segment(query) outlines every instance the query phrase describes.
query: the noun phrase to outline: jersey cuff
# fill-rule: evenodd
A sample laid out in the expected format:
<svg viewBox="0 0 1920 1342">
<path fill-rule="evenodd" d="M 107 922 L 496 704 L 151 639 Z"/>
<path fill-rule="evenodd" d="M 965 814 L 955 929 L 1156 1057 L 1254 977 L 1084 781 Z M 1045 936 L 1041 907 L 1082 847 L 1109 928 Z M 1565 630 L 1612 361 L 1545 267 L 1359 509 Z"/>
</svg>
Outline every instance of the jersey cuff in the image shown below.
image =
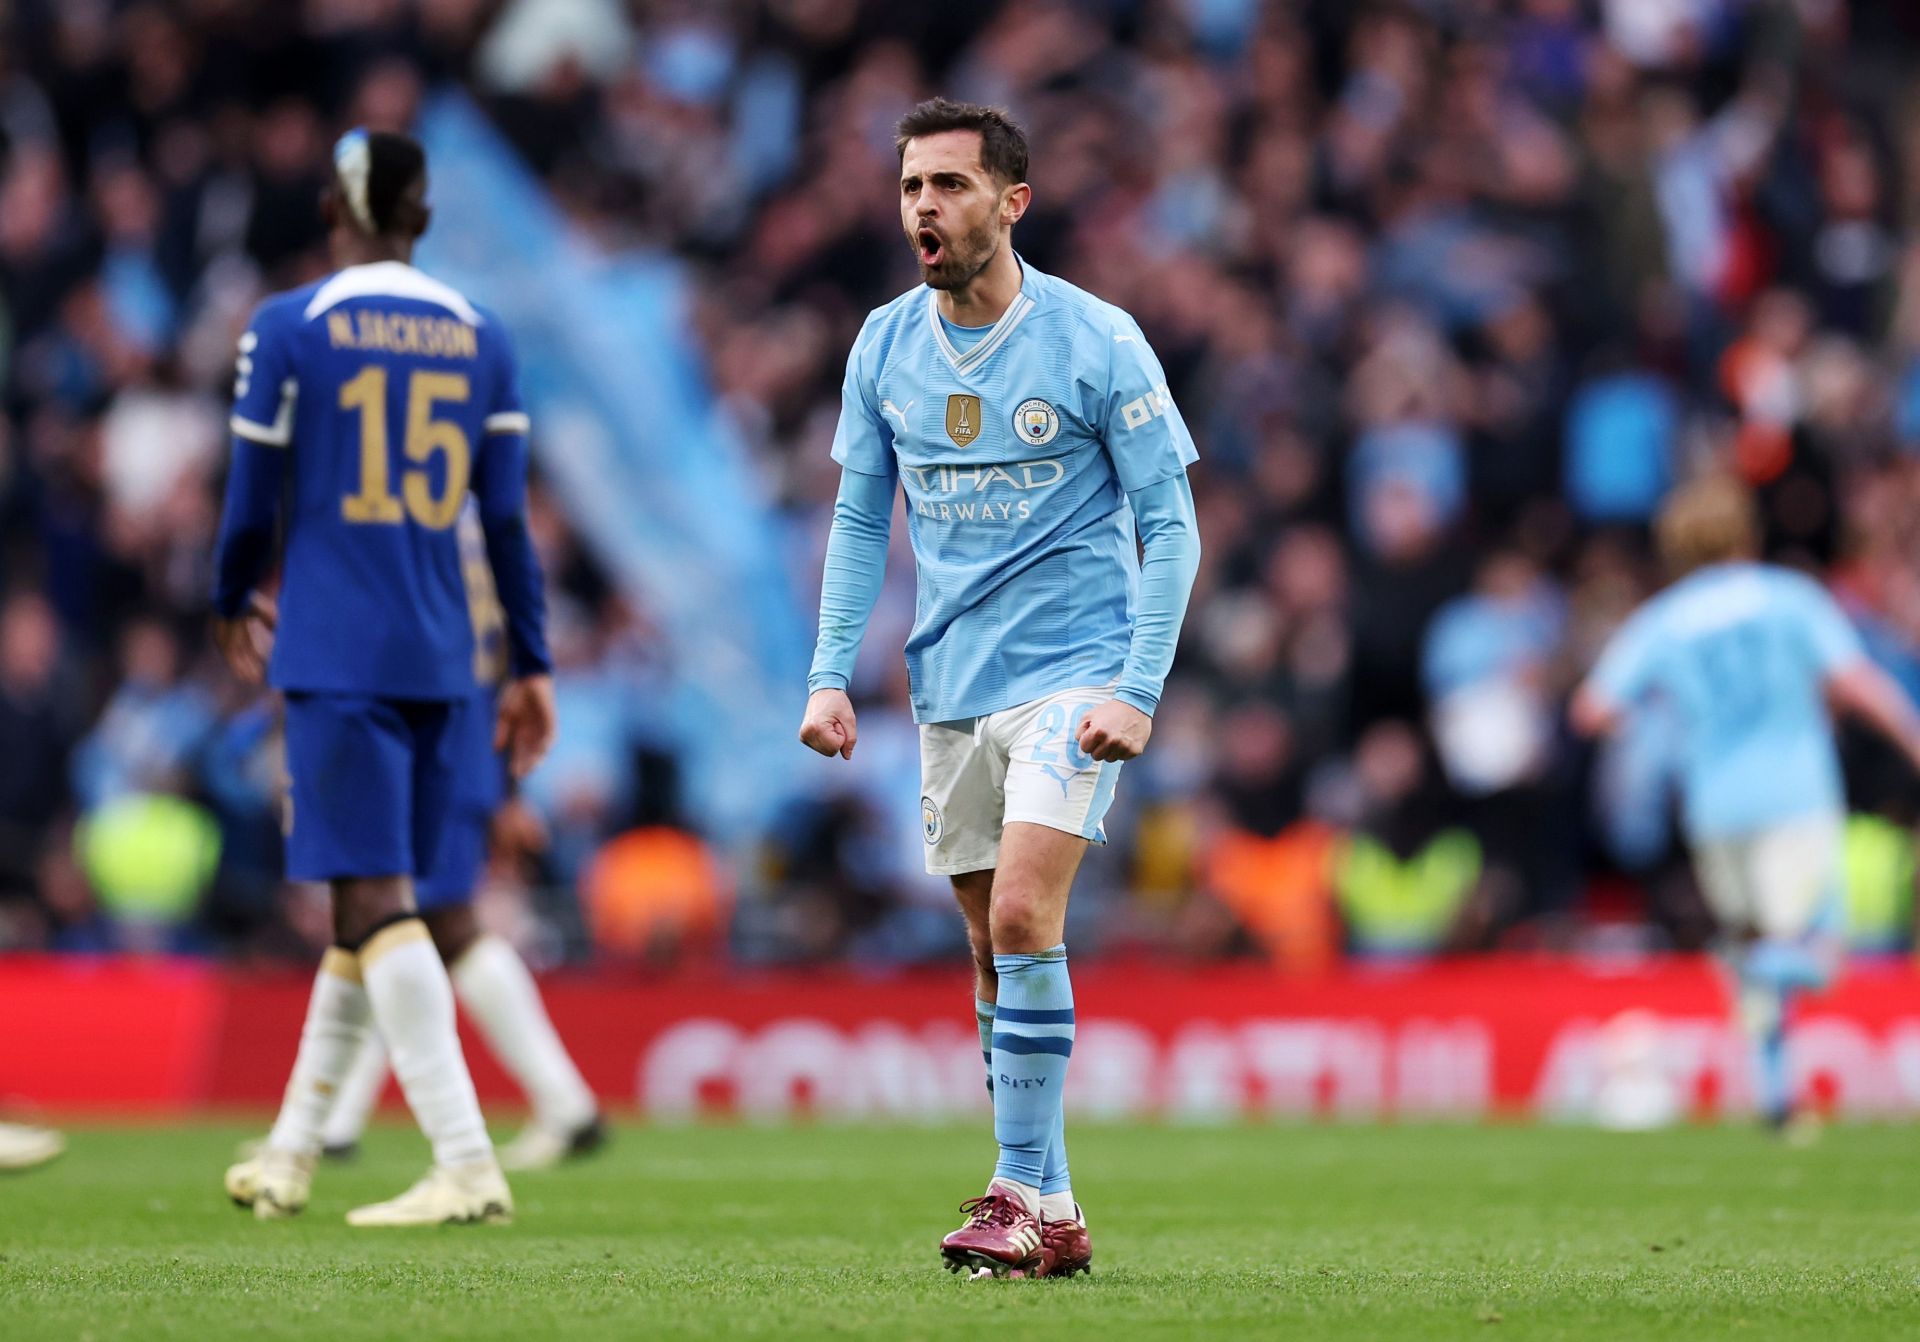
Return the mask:
<svg viewBox="0 0 1920 1342">
<path fill-rule="evenodd" d="M 261 425 L 234 413 L 230 418 L 229 427 L 234 436 L 260 445 L 272 447 L 287 447 L 291 440 L 291 417 L 283 414 L 277 423 L 271 426 Z"/>
<path fill-rule="evenodd" d="M 294 411 L 298 388 L 297 378 L 289 377 L 280 384 L 280 400 L 275 420 L 270 424 L 263 424 L 247 418 L 236 410 L 231 416 L 229 423 L 230 431 L 237 437 L 266 446 L 287 447 L 292 440 Z"/>
<path fill-rule="evenodd" d="M 1186 473 L 1191 462 L 1176 459 L 1169 463 L 1163 463 L 1158 470 L 1147 478 L 1132 483 L 1122 482 L 1123 490 L 1129 497 Z"/>
<path fill-rule="evenodd" d="M 495 413 L 487 416 L 483 423 L 483 431 L 487 434 L 515 434 L 526 435 L 530 433 L 530 416 L 524 412 L 507 411 Z"/>
<path fill-rule="evenodd" d="M 807 685 L 809 694 L 825 689 L 845 691 L 850 688 L 850 678 L 837 672 L 823 671 L 810 674 Z"/>
<path fill-rule="evenodd" d="M 836 450 L 830 454 L 831 459 L 846 472 L 879 480 L 888 480 L 892 474 L 887 461 L 883 460 L 877 463 L 857 462 L 850 459 L 851 455 Z"/>
<path fill-rule="evenodd" d="M 1151 718 L 1157 710 L 1158 696 L 1132 687 L 1122 687 L 1116 690 L 1113 697 L 1134 707 Z"/>
</svg>

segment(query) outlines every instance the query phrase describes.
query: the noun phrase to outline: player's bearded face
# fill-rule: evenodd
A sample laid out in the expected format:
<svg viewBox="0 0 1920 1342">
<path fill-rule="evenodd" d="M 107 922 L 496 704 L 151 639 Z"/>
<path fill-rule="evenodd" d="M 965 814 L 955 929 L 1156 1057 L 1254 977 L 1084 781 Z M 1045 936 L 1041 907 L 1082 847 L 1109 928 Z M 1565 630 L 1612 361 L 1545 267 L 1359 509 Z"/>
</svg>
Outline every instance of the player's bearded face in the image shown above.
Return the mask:
<svg viewBox="0 0 1920 1342">
<path fill-rule="evenodd" d="M 999 242 L 996 215 L 997 198 L 989 198 L 978 211 L 954 212 L 942 218 L 909 217 L 907 231 L 925 285 L 942 290 L 961 289 L 989 263 Z"/>
<path fill-rule="evenodd" d="M 910 140 L 902 159 L 901 222 L 925 284 L 939 290 L 962 290 L 993 259 L 1001 240 L 1005 190 L 979 160 L 980 144 L 977 132 L 953 131 Z"/>
</svg>

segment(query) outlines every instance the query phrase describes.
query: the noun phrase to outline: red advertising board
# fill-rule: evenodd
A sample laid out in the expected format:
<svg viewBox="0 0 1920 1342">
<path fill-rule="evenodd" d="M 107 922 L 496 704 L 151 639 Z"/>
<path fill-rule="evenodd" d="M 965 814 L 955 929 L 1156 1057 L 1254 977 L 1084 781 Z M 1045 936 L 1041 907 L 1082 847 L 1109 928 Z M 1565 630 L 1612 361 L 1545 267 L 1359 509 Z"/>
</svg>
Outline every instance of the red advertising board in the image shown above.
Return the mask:
<svg viewBox="0 0 1920 1342">
<path fill-rule="evenodd" d="M 0 956 L 0 1101 L 24 1101 L 62 1111 L 105 1109 L 162 1113 L 179 1111 L 202 1101 L 215 1060 L 218 1027 L 230 996 L 217 972 L 200 962 L 142 959 L 55 958 Z"/>
<path fill-rule="evenodd" d="M 1079 1024 L 1069 1095 L 1081 1116 L 1315 1115 L 1360 1118 L 1517 1114 L 1580 1117 L 1606 1110 L 1611 1094 L 1647 1089 L 1678 1114 L 1742 1108 L 1747 1094 L 1745 1055 L 1727 1023 L 1724 990 L 1712 965 L 1698 960 L 1639 961 L 1623 968 L 1548 958 L 1489 958 L 1398 968 L 1353 967 L 1315 978 L 1285 978 L 1262 966 L 1091 966 L 1074 972 Z M 876 978 L 839 971 L 624 979 L 608 975 L 551 977 L 544 985 L 551 1012 L 590 1081 L 611 1105 L 665 1119 L 720 1114 L 920 1119 L 985 1109 L 968 979 L 959 969 Z M 188 963 L 0 958 L 0 1092 L 56 1110 L 178 1112 L 206 1105 L 264 1107 L 276 1101 L 297 1042 L 307 985 L 295 976 L 258 977 Z M 1837 989 L 1805 1005 L 1792 1041 L 1801 1086 L 1843 1112 L 1866 1115 L 1920 1113 L 1920 974 L 1905 963 L 1857 965 Z M 512 1101 L 511 1084 L 469 1033 L 468 1051 L 483 1098 Z"/>
</svg>

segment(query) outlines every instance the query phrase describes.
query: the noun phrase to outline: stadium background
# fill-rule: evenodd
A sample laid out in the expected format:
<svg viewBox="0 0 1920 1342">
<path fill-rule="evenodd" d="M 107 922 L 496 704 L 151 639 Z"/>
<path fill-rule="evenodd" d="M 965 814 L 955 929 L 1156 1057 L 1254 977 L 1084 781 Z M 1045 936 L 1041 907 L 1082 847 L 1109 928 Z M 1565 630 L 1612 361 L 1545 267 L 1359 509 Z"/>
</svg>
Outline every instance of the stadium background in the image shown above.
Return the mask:
<svg viewBox="0 0 1920 1342">
<path fill-rule="evenodd" d="M 1896 0 L 1297 0 L 1153 0 L 917 7 L 829 0 L 724 5 L 565 0 L 17 1 L 0 7 L 0 358 L 0 949 L 0 1018 L 38 1023 L 0 1042 L 0 1090 L 59 1108 L 269 1100 L 297 1031 L 299 982 L 326 936 L 323 895 L 279 882 L 274 707 L 225 675 L 204 630 L 233 344 L 254 301 L 324 269 L 316 202 L 331 137 L 350 124 L 412 127 L 429 147 L 436 221 L 420 263 L 497 308 L 516 333 L 536 426 L 535 531 L 551 584 L 562 736 L 525 791 L 481 900 L 486 919 L 555 977 L 555 1013 L 603 1091 L 656 1109 L 755 1106 L 906 1114 L 982 1105 L 950 895 L 920 871 L 914 745 L 898 651 L 913 604 L 902 536 L 855 684 L 862 744 L 852 765 L 822 763 L 794 744 L 834 471 L 827 457 L 844 355 L 863 313 L 914 282 L 894 211 L 893 119 L 931 91 L 1007 103 L 1033 133 L 1035 206 L 1016 236 L 1026 258 L 1133 311 L 1160 355 L 1203 453 L 1194 477 L 1207 555 L 1156 732 L 1077 888 L 1068 935 L 1093 1020 L 1074 1083 L 1113 1110 L 1580 1111 L 1610 1074 L 1650 1066 L 1676 1079 L 1681 1108 L 1739 1104 L 1744 1082 L 1701 949 L 1707 924 L 1672 833 L 1668 734 L 1653 720 L 1596 755 L 1568 738 L 1563 699 L 1609 629 L 1658 582 L 1646 525 L 1672 481 L 1719 466 L 1761 492 L 1771 557 L 1819 571 L 1905 686 L 1919 693 L 1920 103 L 1910 84 L 1920 13 Z M 1894 759 L 1849 742 L 1851 913 L 1864 968 L 1802 1032 L 1806 1083 L 1846 1106 L 1881 1112 L 1920 1106 L 1920 1015 L 1909 1015 L 1916 783 Z M 690 1078 L 658 1105 L 646 1079 L 697 1029 L 727 1031 L 725 1074 Z M 878 974 L 891 986 L 870 1029 L 836 1003 Z M 1204 984 L 1186 1016 L 1154 1011 L 1140 984 Z M 888 1086 L 848 1101 L 875 1061 Z"/>
</svg>

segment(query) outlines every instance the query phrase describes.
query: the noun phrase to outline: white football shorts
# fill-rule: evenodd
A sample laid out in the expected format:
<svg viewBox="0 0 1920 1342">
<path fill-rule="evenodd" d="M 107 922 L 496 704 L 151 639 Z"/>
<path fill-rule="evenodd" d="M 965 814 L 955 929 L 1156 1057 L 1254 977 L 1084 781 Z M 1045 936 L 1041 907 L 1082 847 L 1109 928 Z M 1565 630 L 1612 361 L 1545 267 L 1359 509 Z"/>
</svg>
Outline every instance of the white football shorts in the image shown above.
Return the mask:
<svg viewBox="0 0 1920 1342">
<path fill-rule="evenodd" d="M 1697 841 L 1694 845 L 1696 868 L 1705 896 L 1725 932 L 1792 940 L 1830 929 L 1843 914 L 1843 816 L 1823 811 L 1734 838 Z"/>
<path fill-rule="evenodd" d="M 1004 824 L 1027 821 L 1076 835 L 1098 844 L 1106 842 L 1102 824 L 1114 795 L 1121 763 L 1095 761 L 1078 747 L 1078 731 L 1089 711 L 1113 697 L 1113 685 L 1072 689 L 972 719 L 920 725 L 923 835 L 929 874 L 952 875 L 995 868 Z"/>
</svg>

